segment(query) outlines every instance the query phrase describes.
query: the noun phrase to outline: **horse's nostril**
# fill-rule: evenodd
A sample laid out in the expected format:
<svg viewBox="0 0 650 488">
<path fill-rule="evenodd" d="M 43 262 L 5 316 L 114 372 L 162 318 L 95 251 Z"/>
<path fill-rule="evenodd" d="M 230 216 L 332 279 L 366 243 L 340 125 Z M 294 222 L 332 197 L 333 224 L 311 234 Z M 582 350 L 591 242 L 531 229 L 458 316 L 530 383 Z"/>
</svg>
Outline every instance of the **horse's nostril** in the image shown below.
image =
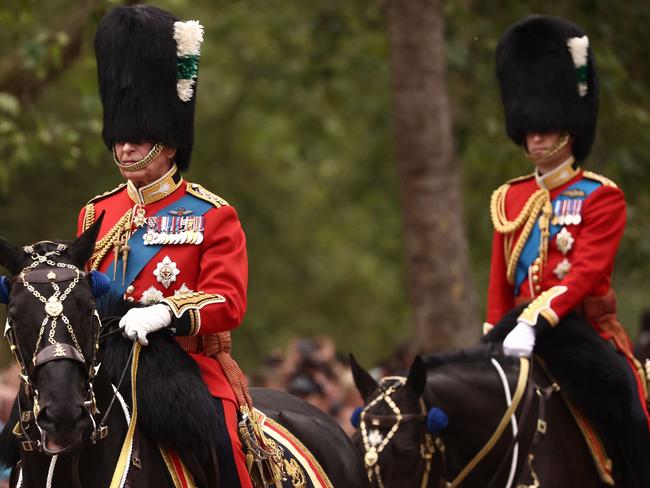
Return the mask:
<svg viewBox="0 0 650 488">
<path fill-rule="evenodd" d="M 51 416 L 48 408 L 44 407 L 40 411 L 38 415 L 38 420 L 41 425 L 46 425 L 50 426 L 54 424 L 54 420 Z"/>
</svg>

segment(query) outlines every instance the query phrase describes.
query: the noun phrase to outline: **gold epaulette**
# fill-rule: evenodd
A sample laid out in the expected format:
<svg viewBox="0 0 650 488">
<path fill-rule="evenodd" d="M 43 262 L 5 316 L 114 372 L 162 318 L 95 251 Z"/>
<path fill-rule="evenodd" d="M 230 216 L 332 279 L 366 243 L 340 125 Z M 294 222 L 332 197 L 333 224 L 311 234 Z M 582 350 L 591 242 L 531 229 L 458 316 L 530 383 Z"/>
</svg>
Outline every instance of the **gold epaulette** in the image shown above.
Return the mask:
<svg viewBox="0 0 650 488">
<path fill-rule="evenodd" d="M 83 231 L 87 230 L 95 221 L 95 212 L 94 203 L 121 190 L 127 183 L 121 183 L 117 187 L 102 194 L 97 195 L 88 201 L 84 208 L 84 212 Z"/>
<path fill-rule="evenodd" d="M 228 202 L 222 198 L 207 190 L 202 186 L 198 184 L 188 182 L 186 189 L 187 193 L 210 203 L 218 208 L 224 206 L 229 206 Z"/>
<path fill-rule="evenodd" d="M 606 177 L 590 171 L 584 171 L 583 174 L 584 177 L 590 179 L 597 181 L 606 186 L 617 188 L 617 186 L 613 181 Z"/>
<path fill-rule="evenodd" d="M 517 177 L 511 179 L 506 182 L 506 186 L 508 184 L 516 183 L 522 181 L 528 180 L 535 177 L 535 173 L 531 173 L 529 174 Z"/>
<path fill-rule="evenodd" d="M 84 208 L 84 218 L 82 231 L 84 232 L 92 226 L 95 221 L 95 209 L 93 203 L 88 203 Z"/>
<path fill-rule="evenodd" d="M 101 194 L 97 195 L 89 200 L 87 204 L 95 203 L 98 201 L 119 191 L 125 186 L 126 186 L 126 183 L 121 183 L 121 184 L 114 188 Z"/>
</svg>

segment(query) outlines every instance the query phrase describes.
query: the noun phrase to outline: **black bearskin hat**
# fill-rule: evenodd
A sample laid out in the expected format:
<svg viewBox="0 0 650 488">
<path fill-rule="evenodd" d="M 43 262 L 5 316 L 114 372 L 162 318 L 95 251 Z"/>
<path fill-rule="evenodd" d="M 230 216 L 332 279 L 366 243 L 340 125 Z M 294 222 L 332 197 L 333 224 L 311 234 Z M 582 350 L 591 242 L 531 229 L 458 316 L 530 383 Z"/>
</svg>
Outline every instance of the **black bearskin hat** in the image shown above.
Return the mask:
<svg viewBox="0 0 650 488">
<path fill-rule="evenodd" d="M 577 161 L 583 161 L 589 153 L 595 136 L 598 107 L 598 79 L 593 54 L 589 46 L 588 39 L 580 27 L 564 19 L 547 16 L 531 16 L 509 27 L 500 39 L 496 53 L 496 69 L 505 113 L 507 134 L 516 144 L 524 146 L 526 133 L 569 132 L 573 137 L 573 154 Z"/>
<path fill-rule="evenodd" d="M 164 144 L 177 149 L 175 161 L 180 170 L 188 169 L 193 143 L 193 128 L 199 48 L 202 41 L 202 28 L 197 21 L 181 22 L 170 13 L 156 7 L 144 5 L 112 8 L 100 21 L 95 38 L 95 46 L 100 93 L 104 110 L 103 123 L 103 139 L 108 147 L 112 148 L 115 143 L 147 141 Z"/>
</svg>

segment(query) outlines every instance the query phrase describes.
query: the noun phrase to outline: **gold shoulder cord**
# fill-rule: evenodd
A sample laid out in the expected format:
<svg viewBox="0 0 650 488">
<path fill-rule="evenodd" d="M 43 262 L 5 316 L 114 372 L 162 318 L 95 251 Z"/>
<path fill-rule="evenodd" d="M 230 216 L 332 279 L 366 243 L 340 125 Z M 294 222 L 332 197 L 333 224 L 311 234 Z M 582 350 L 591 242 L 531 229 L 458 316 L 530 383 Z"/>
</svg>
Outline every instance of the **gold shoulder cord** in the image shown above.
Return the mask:
<svg viewBox="0 0 650 488">
<path fill-rule="evenodd" d="M 530 196 L 519 215 L 512 221 L 507 220 L 505 208 L 506 195 L 510 185 L 506 184 L 500 187 L 492 194 L 490 206 L 490 214 L 495 230 L 499 233 L 505 235 L 504 244 L 504 254 L 507 265 L 507 279 L 510 284 L 514 284 L 514 280 L 517 264 L 524 246 L 539 216 L 541 235 L 539 253 L 542 265 L 546 263 L 550 220 L 553 213 L 548 190 L 540 188 Z M 517 241 L 513 244 L 514 233 L 523 226 L 522 230 Z"/>
</svg>

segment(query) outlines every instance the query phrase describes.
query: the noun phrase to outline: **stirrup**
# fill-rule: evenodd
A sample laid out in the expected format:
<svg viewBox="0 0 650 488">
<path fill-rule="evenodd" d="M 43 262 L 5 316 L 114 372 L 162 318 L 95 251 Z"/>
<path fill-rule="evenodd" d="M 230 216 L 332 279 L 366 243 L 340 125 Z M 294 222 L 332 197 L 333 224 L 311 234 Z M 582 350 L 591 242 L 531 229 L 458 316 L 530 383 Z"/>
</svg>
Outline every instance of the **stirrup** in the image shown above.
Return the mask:
<svg viewBox="0 0 650 488">
<path fill-rule="evenodd" d="M 238 428 L 245 454 L 246 462 L 246 466 L 249 473 L 254 487 L 259 488 L 282 488 L 282 476 L 281 471 L 282 459 L 282 455 L 278 448 L 272 445 L 266 438 L 254 413 L 250 411 L 248 407 L 245 406 L 241 408 L 241 419 L 238 424 Z"/>
</svg>

